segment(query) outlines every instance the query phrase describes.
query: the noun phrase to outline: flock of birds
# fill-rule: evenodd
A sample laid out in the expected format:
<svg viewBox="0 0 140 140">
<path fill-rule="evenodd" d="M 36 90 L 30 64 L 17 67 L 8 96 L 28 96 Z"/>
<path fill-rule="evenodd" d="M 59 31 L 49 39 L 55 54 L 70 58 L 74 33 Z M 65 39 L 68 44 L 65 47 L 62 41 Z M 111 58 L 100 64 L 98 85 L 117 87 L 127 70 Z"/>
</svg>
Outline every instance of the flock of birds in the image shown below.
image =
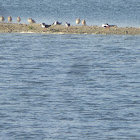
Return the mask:
<svg viewBox="0 0 140 140">
<path fill-rule="evenodd" d="M 31 18 L 28 19 L 28 23 L 32 24 L 30 23 L 35 23 L 35 21 Z M 0 22 L 4 22 L 5 20 L 5 19 L 2 15 L 0 18 Z M 12 17 L 10 15 L 8 18 L 8 22 L 12 22 Z M 20 22 L 21 20 L 21 18 L 19 17 L 17 17 L 17 22 Z"/>
<path fill-rule="evenodd" d="M 47 28 L 51 26 L 52 25 L 60 25 L 63 23 L 61 22 L 56 21 L 52 24 L 50 25 L 44 24 L 46 23 L 41 23 L 41 27 L 43 28 Z M 80 22 L 83 24 L 81 25 L 86 25 L 86 21 L 84 19 L 81 21 L 80 18 L 77 18 L 76 20 L 76 24 L 80 24 Z M 36 23 L 34 22 L 36 21 L 31 18 L 29 18 L 28 21 L 29 25 L 30 24 Z M 5 19 L 2 15 L 0 18 L 0 22 L 4 22 L 5 20 Z M 12 22 L 12 18 L 10 15 L 8 18 L 8 22 Z M 71 24 L 67 22 L 65 24 L 66 27 L 70 27 Z M 20 17 L 17 17 L 17 21 L 18 23 L 22 20 L 21 19 Z"/>
<path fill-rule="evenodd" d="M 0 22 L 4 22 L 5 20 L 5 19 L 2 15 L 0 18 Z M 12 22 L 12 17 L 10 15 L 8 18 L 8 22 Z M 21 18 L 19 17 L 17 17 L 17 22 L 20 22 L 21 20 Z"/>
<path fill-rule="evenodd" d="M 40 24 L 42 28 L 48 28 L 53 25 L 61 25 L 62 23 L 63 22 L 55 21 L 54 23 L 49 25 L 44 23 L 42 23 Z M 76 24 L 80 24 L 81 21 L 80 18 L 77 18 L 76 20 Z M 66 27 L 70 27 L 71 24 L 67 22 L 65 24 Z M 82 25 L 86 25 L 86 21 L 84 20 L 82 20 Z"/>
<path fill-rule="evenodd" d="M 42 28 L 48 28 L 53 25 L 60 25 L 63 23 L 61 22 L 55 21 L 54 23 L 49 25 L 44 23 L 42 23 L 40 24 Z M 82 21 L 79 19 L 81 18 L 77 18 L 76 20 L 76 24 L 80 24 L 80 22 L 83 24 L 81 25 L 86 25 L 86 22 L 84 18 Z M 107 24 L 102 24 L 102 27 L 108 28 L 111 27 L 118 27 L 115 25 L 110 25 L 106 23 Z M 28 22 L 30 24 L 36 23 L 35 20 L 34 21 L 31 17 L 30 19 L 29 17 Z M 2 15 L 0 18 L 0 22 L 4 22 L 5 20 L 5 19 Z M 8 22 L 12 22 L 12 18 L 10 15 L 8 18 Z M 66 27 L 70 27 L 71 24 L 67 22 L 65 24 Z M 21 19 L 20 17 L 17 17 L 17 21 L 18 23 L 22 20 Z"/>
</svg>

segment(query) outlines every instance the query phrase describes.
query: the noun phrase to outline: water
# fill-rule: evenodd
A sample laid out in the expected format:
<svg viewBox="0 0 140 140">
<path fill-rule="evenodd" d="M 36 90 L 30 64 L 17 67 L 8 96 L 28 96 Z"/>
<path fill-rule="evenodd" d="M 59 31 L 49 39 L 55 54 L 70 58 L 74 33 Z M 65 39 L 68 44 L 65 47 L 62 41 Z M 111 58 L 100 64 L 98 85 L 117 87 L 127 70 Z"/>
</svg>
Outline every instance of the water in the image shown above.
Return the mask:
<svg viewBox="0 0 140 140">
<path fill-rule="evenodd" d="M 140 36 L 123 35 L 81 35 L 29 34 L 0 34 L 0 140 L 95 140 L 140 140 L 140 94 L 140 43 Z M 43 1 L 13 0 L 15 1 L 6 0 L 0 2 L 0 15 L 7 16 L 11 15 L 13 18 L 13 22 L 16 22 L 16 17 L 20 16 L 23 23 L 27 23 L 27 19 L 31 17 L 37 21 L 37 23 L 44 22 L 49 24 L 57 20 L 64 22 L 67 21 L 75 25 L 75 19 L 79 17 L 86 20 L 88 25 L 96 25 L 101 26 L 102 23 L 116 24 L 119 26 L 134 26 L 139 27 L 140 6 L 140 2 L 135 0 L 116 0 L 112 1 L 94 0 L 82 1 L 78 0 L 66 1 L 62 0 L 58 1 L 41 0 Z"/>
<path fill-rule="evenodd" d="M 40 140 L 66 140 L 64 139 L 73 140 L 91 140 L 95 139 L 100 140 L 115 139 L 121 139 L 126 140 L 130 139 L 138 140 L 140 137 L 139 125 L 140 127 L 140 97 L 139 93 L 140 89 L 140 54 L 139 56 L 140 49 L 139 45 L 140 36 L 116 36 L 92 35 L 56 35 L 34 34 L 0 34 L 0 119 L 0 132 L 1 140 L 25 140 L 29 139 Z"/>
<path fill-rule="evenodd" d="M 36 1 L 22 0 L 6 0 L 2 1 L 2 0 L 0 2 L 0 16 L 3 15 L 6 19 L 10 14 L 13 18 L 13 22 L 16 22 L 17 15 L 21 17 L 22 23 L 27 23 L 27 19 L 31 17 L 38 23 L 44 22 L 50 24 L 57 20 L 61 22 L 65 23 L 66 21 L 72 23 L 70 24 L 75 25 L 75 22 L 76 18 L 86 19 L 88 25 L 96 25 L 100 26 L 104 23 L 114 24 L 119 26 L 131 26 L 140 27 L 140 21 L 139 23 L 140 15 L 140 1 L 136 0 L 105 0 L 85 0 L 87 1 L 81 0 L 69 0 L 71 1 L 63 0 L 56 1 L 48 0 L 40 0 Z"/>
</svg>

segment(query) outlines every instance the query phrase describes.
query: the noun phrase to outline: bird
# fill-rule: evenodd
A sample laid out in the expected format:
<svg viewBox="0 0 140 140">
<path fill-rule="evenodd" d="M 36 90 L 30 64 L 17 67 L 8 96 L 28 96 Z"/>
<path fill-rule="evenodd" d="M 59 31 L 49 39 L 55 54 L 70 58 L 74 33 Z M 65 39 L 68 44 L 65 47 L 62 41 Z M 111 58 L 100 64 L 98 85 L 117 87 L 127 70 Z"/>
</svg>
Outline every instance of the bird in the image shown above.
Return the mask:
<svg viewBox="0 0 140 140">
<path fill-rule="evenodd" d="M 35 21 L 31 18 L 29 18 L 28 21 L 29 24 L 35 23 Z"/>
<path fill-rule="evenodd" d="M 84 18 L 82 21 L 82 25 L 86 25 L 86 22 Z"/>
<path fill-rule="evenodd" d="M 80 22 L 80 18 L 77 18 L 76 20 L 76 24 L 80 24 L 81 20 Z"/>
<path fill-rule="evenodd" d="M 61 25 L 63 23 L 61 22 L 56 21 L 52 24 L 55 25 Z"/>
<path fill-rule="evenodd" d="M 70 23 L 67 23 L 66 21 L 65 25 L 66 27 L 70 27 Z"/>
<path fill-rule="evenodd" d="M 12 22 L 12 17 L 10 15 L 8 18 L 8 22 Z"/>
<path fill-rule="evenodd" d="M 41 23 L 41 27 L 44 28 L 48 28 L 52 25 L 48 25 L 44 23 Z"/>
<path fill-rule="evenodd" d="M 109 25 L 107 22 L 106 24 L 102 24 L 102 27 L 106 27 L 104 28 L 109 27 Z"/>
<path fill-rule="evenodd" d="M 45 30 L 45 29 L 51 27 L 51 25 L 48 25 L 44 23 L 42 23 L 40 24 L 43 29 L 44 27 L 44 32 Z"/>
<path fill-rule="evenodd" d="M 5 20 L 3 16 L 1 16 L 0 19 L 1 23 L 2 22 Z"/>
<path fill-rule="evenodd" d="M 21 20 L 21 18 L 19 17 L 17 17 L 17 22 L 20 22 Z"/>
</svg>

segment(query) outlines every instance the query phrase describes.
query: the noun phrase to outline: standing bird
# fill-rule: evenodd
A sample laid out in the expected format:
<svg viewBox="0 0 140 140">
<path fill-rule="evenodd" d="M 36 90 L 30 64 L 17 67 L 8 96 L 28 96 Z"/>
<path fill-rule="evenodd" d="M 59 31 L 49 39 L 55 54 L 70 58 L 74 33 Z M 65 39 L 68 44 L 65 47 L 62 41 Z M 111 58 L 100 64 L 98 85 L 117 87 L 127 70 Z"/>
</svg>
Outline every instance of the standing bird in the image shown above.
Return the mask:
<svg viewBox="0 0 140 140">
<path fill-rule="evenodd" d="M 1 23 L 2 22 L 5 20 L 3 16 L 1 16 L 0 19 Z"/>
<path fill-rule="evenodd" d="M 82 21 L 82 25 L 86 25 L 86 22 L 84 18 Z"/>
<path fill-rule="evenodd" d="M 80 24 L 81 20 L 80 22 L 80 18 L 77 18 L 76 20 L 76 24 Z"/>
<path fill-rule="evenodd" d="M 109 29 L 109 24 L 107 22 L 106 24 L 102 24 L 102 27 L 106 27 L 104 28 L 108 27 Z"/>
<path fill-rule="evenodd" d="M 41 23 L 41 27 L 43 28 L 47 28 L 51 26 L 52 25 L 48 25 L 44 23 Z"/>
<path fill-rule="evenodd" d="M 63 23 L 61 22 L 56 21 L 52 24 L 55 25 L 61 25 Z"/>
<path fill-rule="evenodd" d="M 65 25 L 66 27 L 70 27 L 70 23 L 67 23 L 66 21 Z"/>
<path fill-rule="evenodd" d="M 40 24 L 43 29 L 44 27 L 44 32 L 45 30 L 45 29 L 51 27 L 51 25 L 48 25 L 44 23 L 42 23 Z"/>
<path fill-rule="evenodd" d="M 20 22 L 21 20 L 21 18 L 19 17 L 17 17 L 17 22 Z"/>
<path fill-rule="evenodd" d="M 10 15 L 8 18 L 8 22 L 12 22 L 12 17 Z"/>
<path fill-rule="evenodd" d="M 35 23 L 35 21 L 31 18 L 29 18 L 28 21 L 29 24 Z"/>
</svg>

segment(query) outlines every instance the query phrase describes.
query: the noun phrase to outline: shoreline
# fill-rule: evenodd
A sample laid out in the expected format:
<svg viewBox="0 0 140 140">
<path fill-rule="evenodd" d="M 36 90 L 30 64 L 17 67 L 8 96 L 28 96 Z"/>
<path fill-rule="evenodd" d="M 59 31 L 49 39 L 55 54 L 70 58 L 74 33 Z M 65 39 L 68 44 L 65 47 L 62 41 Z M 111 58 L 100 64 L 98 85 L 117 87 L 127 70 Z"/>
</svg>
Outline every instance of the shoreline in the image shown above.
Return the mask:
<svg viewBox="0 0 140 140">
<path fill-rule="evenodd" d="M 31 24 L 13 23 L 0 23 L 0 33 L 38 33 L 55 34 L 93 34 L 110 35 L 140 35 L 140 28 L 134 27 L 113 27 L 107 28 L 96 26 L 84 26 L 76 25 L 68 27 L 66 27 L 63 25 L 52 25 L 51 27 L 44 29 L 39 25 L 41 24 L 35 24 L 37 23 Z"/>
</svg>

